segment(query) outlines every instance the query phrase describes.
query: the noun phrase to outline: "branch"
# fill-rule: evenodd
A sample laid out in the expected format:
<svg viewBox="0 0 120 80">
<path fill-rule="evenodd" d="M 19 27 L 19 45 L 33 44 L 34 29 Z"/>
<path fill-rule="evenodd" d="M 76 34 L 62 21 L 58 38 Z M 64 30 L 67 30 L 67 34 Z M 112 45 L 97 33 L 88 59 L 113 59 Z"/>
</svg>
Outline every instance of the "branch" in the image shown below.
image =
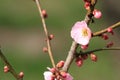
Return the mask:
<svg viewBox="0 0 120 80">
<path fill-rule="evenodd" d="M 114 29 L 118 27 L 120 27 L 120 22 L 116 22 L 118 23 L 114 24 L 111 26 L 105 29 L 98 31 L 94 33 L 93 32 L 93 37 L 98 36 L 104 33 L 106 33 L 108 28 L 110 28 Z"/>
<path fill-rule="evenodd" d="M 44 16 L 43 18 L 41 6 L 39 0 L 34 0 L 36 4 L 39 11 L 42 22 L 42 23 L 46 37 L 47 46 L 50 59 L 53 67 L 55 67 L 55 63 L 53 57 L 51 46 L 50 39 L 49 40 L 49 35 L 45 21 Z"/>
<path fill-rule="evenodd" d="M 69 52 L 66 60 L 62 70 L 67 72 L 71 64 L 74 59 L 77 47 L 78 47 L 78 44 L 74 41 L 73 41 Z"/>
<path fill-rule="evenodd" d="M 73 41 L 70 49 L 67 57 L 64 65 L 62 69 L 64 71 L 68 72 L 69 69 L 72 62 L 75 57 L 76 49 L 78 48 L 78 44 L 74 41 Z M 92 19 L 93 13 L 92 15 L 96 2 L 98 1 L 96 0 L 89 0 L 91 1 L 90 8 L 87 12 L 87 13 L 84 20 L 85 20 L 88 25 Z"/>
<path fill-rule="evenodd" d="M 19 76 L 13 68 L 12 65 L 11 65 L 3 54 L 0 48 L 0 58 L 2 59 L 6 66 L 8 66 L 9 70 L 9 71 L 16 79 L 17 80 L 22 80 L 24 79 L 19 77 Z"/>
<path fill-rule="evenodd" d="M 95 52 L 106 50 L 120 50 L 120 47 L 114 47 L 112 48 L 103 48 L 95 49 L 90 51 L 84 52 L 79 53 L 79 55 L 84 54 L 89 54 Z"/>
</svg>

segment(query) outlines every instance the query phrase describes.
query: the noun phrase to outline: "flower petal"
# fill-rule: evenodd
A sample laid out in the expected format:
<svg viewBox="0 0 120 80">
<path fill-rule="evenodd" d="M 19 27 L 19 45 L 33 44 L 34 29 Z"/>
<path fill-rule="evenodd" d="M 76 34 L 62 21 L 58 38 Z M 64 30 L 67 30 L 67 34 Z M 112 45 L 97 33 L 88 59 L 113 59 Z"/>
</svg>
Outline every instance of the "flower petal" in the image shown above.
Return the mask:
<svg viewBox="0 0 120 80">
<path fill-rule="evenodd" d="M 43 75 L 44 75 L 44 80 L 51 80 L 52 73 L 49 71 L 45 71 Z"/>
</svg>

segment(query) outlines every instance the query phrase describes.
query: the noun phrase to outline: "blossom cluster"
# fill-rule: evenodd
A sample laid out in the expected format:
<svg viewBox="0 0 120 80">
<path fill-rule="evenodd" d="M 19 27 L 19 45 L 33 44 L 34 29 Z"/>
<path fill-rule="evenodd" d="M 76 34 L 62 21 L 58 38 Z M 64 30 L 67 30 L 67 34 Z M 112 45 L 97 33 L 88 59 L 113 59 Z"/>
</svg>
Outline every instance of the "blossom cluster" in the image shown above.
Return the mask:
<svg viewBox="0 0 120 80">
<path fill-rule="evenodd" d="M 68 73 L 64 71 L 60 70 L 64 65 L 64 61 L 59 61 L 56 66 L 55 68 L 49 68 L 48 66 L 48 70 L 50 71 L 46 71 L 42 74 L 44 75 L 44 80 L 73 80 L 73 77 Z"/>
</svg>

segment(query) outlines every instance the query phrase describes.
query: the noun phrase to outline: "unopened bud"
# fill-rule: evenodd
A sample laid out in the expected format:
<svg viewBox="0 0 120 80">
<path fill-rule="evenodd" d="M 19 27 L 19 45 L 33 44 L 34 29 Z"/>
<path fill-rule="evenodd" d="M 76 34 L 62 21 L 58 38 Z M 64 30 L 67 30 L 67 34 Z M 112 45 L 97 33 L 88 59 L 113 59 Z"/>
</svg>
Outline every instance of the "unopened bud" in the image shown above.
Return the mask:
<svg viewBox="0 0 120 80">
<path fill-rule="evenodd" d="M 97 61 L 97 56 L 93 53 L 91 53 L 90 56 L 91 60 L 95 62 Z"/>
<path fill-rule="evenodd" d="M 57 63 L 56 67 L 61 68 L 64 66 L 64 61 L 61 61 Z"/>
<path fill-rule="evenodd" d="M 89 10 L 90 8 L 90 3 L 89 2 L 85 2 L 84 6 L 86 10 Z"/>
<path fill-rule="evenodd" d="M 54 35 L 52 34 L 51 35 L 50 33 L 49 38 L 51 41 L 54 37 Z"/>
<path fill-rule="evenodd" d="M 113 35 L 114 33 L 112 28 L 111 27 L 106 30 Z"/>
<path fill-rule="evenodd" d="M 107 40 L 109 38 L 107 34 L 102 34 L 102 38 L 105 40 Z"/>
<path fill-rule="evenodd" d="M 98 19 L 102 17 L 102 14 L 100 10 L 95 9 L 93 12 L 94 17 Z"/>
<path fill-rule="evenodd" d="M 48 18 L 46 17 L 48 16 L 46 10 L 42 10 L 42 14 L 44 18 Z"/>
<path fill-rule="evenodd" d="M 19 75 L 20 78 L 23 78 L 24 77 L 24 73 L 22 72 L 20 72 Z"/>
<path fill-rule="evenodd" d="M 88 47 L 88 45 L 81 45 L 81 49 L 86 50 Z"/>
<path fill-rule="evenodd" d="M 76 58 L 76 62 L 75 60 L 77 66 L 80 67 L 83 65 L 83 59 L 81 58 Z"/>
<path fill-rule="evenodd" d="M 60 73 L 64 79 L 65 78 L 67 77 L 67 73 L 63 71 L 61 71 Z"/>
<path fill-rule="evenodd" d="M 109 42 L 109 44 L 108 42 L 106 47 L 109 48 L 113 46 L 115 44 L 113 42 Z"/>
<path fill-rule="evenodd" d="M 47 47 L 43 47 L 43 52 L 47 52 L 48 50 L 48 48 Z"/>
<path fill-rule="evenodd" d="M 9 70 L 8 66 L 4 66 L 4 73 L 10 72 L 9 71 Z"/>
<path fill-rule="evenodd" d="M 56 69 L 54 68 L 50 68 L 50 72 L 55 73 L 56 71 Z"/>
</svg>

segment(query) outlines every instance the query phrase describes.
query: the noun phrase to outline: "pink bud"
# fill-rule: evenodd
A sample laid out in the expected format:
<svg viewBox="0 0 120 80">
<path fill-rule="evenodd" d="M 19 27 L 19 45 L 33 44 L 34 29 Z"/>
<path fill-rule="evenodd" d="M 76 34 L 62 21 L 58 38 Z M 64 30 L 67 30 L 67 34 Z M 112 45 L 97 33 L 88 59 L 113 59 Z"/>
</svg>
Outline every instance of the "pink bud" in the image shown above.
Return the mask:
<svg viewBox="0 0 120 80">
<path fill-rule="evenodd" d="M 42 10 L 42 14 L 44 18 L 47 18 L 47 14 L 46 10 Z"/>
<path fill-rule="evenodd" d="M 51 35 L 50 33 L 49 38 L 51 41 L 54 37 L 54 35 L 52 34 Z"/>
<path fill-rule="evenodd" d="M 65 79 L 63 80 L 73 80 L 73 78 L 68 72 L 67 75 Z"/>
<path fill-rule="evenodd" d="M 75 62 L 76 62 L 77 66 L 80 67 L 83 65 L 83 59 L 81 58 L 77 58 Z"/>
<path fill-rule="evenodd" d="M 113 42 L 109 42 L 109 44 L 108 42 L 106 47 L 109 48 L 113 46 L 115 44 Z"/>
<path fill-rule="evenodd" d="M 102 34 L 102 38 L 105 40 L 107 40 L 109 38 L 107 34 Z"/>
<path fill-rule="evenodd" d="M 54 68 L 50 68 L 50 72 L 55 73 L 56 71 L 56 69 Z"/>
<path fill-rule="evenodd" d="M 4 66 L 4 73 L 10 72 L 9 71 L 9 70 L 8 66 Z"/>
<path fill-rule="evenodd" d="M 64 66 L 64 61 L 61 61 L 57 63 L 56 67 L 61 68 Z"/>
<path fill-rule="evenodd" d="M 113 35 L 114 33 L 112 28 L 110 27 L 106 30 Z"/>
<path fill-rule="evenodd" d="M 101 11 L 95 9 L 93 12 L 94 17 L 98 19 L 102 17 L 102 15 Z"/>
<path fill-rule="evenodd" d="M 95 62 L 97 61 L 97 56 L 93 53 L 91 53 L 90 56 L 91 60 Z"/>
<path fill-rule="evenodd" d="M 22 72 L 20 72 L 19 75 L 20 78 L 23 78 L 24 77 L 24 73 Z"/>
<path fill-rule="evenodd" d="M 81 49 L 86 50 L 88 47 L 88 45 L 81 45 Z"/>
<path fill-rule="evenodd" d="M 90 8 L 90 3 L 89 2 L 85 2 L 84 6 L 86 10 L 89 10 Z"/>
<path fill-rule="evenodd" d="M 48 50 L 48 48 L 47 47 L 43 47 L 43 52 L 47 52 Z"/>
<path fill-rule="evenodd" d="M 60 73 L 64 79 L 65 78 L 67 77 L 67 73 L 63 71 L 61 71 Z"/>
</svg>

